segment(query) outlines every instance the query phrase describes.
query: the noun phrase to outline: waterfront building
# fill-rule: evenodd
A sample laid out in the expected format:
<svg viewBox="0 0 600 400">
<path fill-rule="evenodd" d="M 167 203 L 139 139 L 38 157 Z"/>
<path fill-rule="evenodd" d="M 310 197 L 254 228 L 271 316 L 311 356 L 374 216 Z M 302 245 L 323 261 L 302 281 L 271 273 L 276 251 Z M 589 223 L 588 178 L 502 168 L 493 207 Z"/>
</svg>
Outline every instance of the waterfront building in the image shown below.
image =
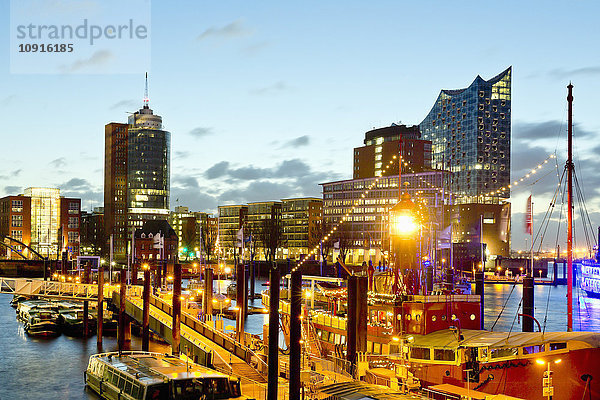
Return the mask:
<svg viewBox="0 0 600 400">
<path fill-rule="evenodd" d="M 57 188 L 51 188 L 31 187 L 24 190 L 24 195 L 31 199 L 31 246 L 43 256 L 48 256 L 56 255 L 59 247 L 59 237 L 60 205 L 60 190 Z"/>
<path fill-rule="evenodd" d="M 146 79 L 146 91 L 142 108 L 129 116 L 127 124 L 117 123 L 110 123 L 105 126 L 105 180 L 104 185 L 105 229 L 109 238 L 112 234 L 114 258 L 125 263 L 129 243 L 132 232 L 143 225 L 144 221 L 153 220 L 167 220 L 169 213 L 170 169 L 170 132 L 163 130 L 162 117 L 154 114 L 149 105 Z"/>
<path fill-rule="evenodd" d="M 80 253 L 80 217 L 81 199 L 77 198 L 72 198 L 60 197 L 60 226 L 59 230 L 61 233 L 60 242 L 63 255 L 66 253 L 66 258 L 70 260 L 75 259 Z"/>
<path fill-rule="evenodd" d="M 112 122 L 105 126 L 105 155 L 104 178 L 104 218 L 106 238 L 106 243 L 104 245 L 108 247 L 108 238 L 111 234 L 113 238 L 113 251 L 117 258 L 124 258 L 126 253 L 127 245 L 127 225 L 128 221 L 127 204 L 127 184 L 128 138 L 128 124 Z"/>
<path fill-rule="evenodd" d="M 204 212 L 193 212 L 189 210 L 189 207 L 177 206 L 174 211 L 170 212 L 168 221 L 179 237 L 179 258 L 186 259 L 192 258 L 197 259 L 201 259 L 206 253 L 205 245 L 207 244 L 205 236 L 210 235 L 213 239 L 217 236 L 208 230 L 212 229 L 217 230 L 217 221 L 219 220 Z"/>
<path fill-rule="evenodd" d="M 7 196 L 0 199 L 0 234 L 16 239 L 28 246 L 31 245 L 31 198 L 21 195 L 17 196 Z M 29 250 L 25 247 L 2 237 L 1 241 L 6 245 L 0 247 L 0 257 L 11 259 L 22 258 L 16 253 L 18 252 L 27 257 L 29 256 Z"/>
<path fill-rule="evenodd" d="M 284 233 L 284 240 L 286 247 L 283 253 L 287 252 L 287 257 L 299 259 L 303 255 L 308 254 L 311 246 L 315 245 L 319 240 L 317 228 L 317 224 L 321 222 L 322 216 L 323 200 L 319 198 L 308 197 L 304 198 L 298 198 L 282 199 L 282 218 Z"/>
<path fill-rule="evenodd" d="M 228 259 L 232 259 L 236 248 L 237 234 L 239 230 L 247 222 L 248 206 L 246 205 L 227 205 L 218 207 L 218 239 L 217 252 L 219 256 Z"/>
<path fill-rule="evenodd" d="M 379 262 L 389 249 L 389 236 L 388 219 L 389 209 L 397 203 L 399 198 L 398 175 L 381 177 L 375 185 L 376 177 L 345 180 L 322 183 L 323 197 L 323 222 L 327 230 L 339 223 L 346 213 L 351 213 L 332 236 L 332 242 L 338 242 L 338 247 L 346 247 L 348 251 L 346 262 L 356 264 L 366 261 Z M 446 211 L 451 203 L 451 193 L 445 189 L 450 183 L 450 173 L 446 171 L 431 170 L 414 173 L 403 173 L 401 177 L 403 190 L 409 193 L 414 201 L 424 205 L 427 216 L 425 228 L 430 231 L 441 231 L 449 221 Z M 373 184 L 374 185 L 366 194 L 365 190 Z"/>
<path fill-rule="evenodd" d="M 255 258 L 265 260 L 265 249 L 261 237 L 264 230 L 266 220 L 279 219 L 281 222 L 282 247 L 278 249 L 275 258 L 283 258 L 283 245 L 285 238 L 283 232 L 282 211 L 282 201 L 263 201 L 261 202 L 256 202 L 248 203 L 247 222 L 245 236 L 250 235 L 252 236 L 252 240 L 256 250 Z"/>
<path fill-rule="evenodd" d="M 176 262 L 178 253 L 178 236 L 166 220 L 150 220 L 144 222 L 142 226 L 135 231 L 135 255 L 137 263 L 142 263 L 147 262 L 152 265 L 157 265 L 162 261 L 170 265 Z"/>
<path fill-rule="evenodd" d="M 441 91 L 431 110 L 419 126 L 423 139 L 432 141 L 433 168 L 447 170 L 452 172 L 451 190 L 454 194 L 456 203 L 476 203 L 499 204 L 500 200 L 510 198 L 510 192 L 507 187 L 510 183 L 511 103 L 511 66 L 498 75 L 487 81 L 478 76 L 469 87 L 462 89 Z M 497 192 L 501 188 L 507 189 Z"/>
<path fill-rule="evenodd" d="M 92 212 L 81 211 L 80 239 L 81 243 L 80 250 L 83 255 L 95 255 L 99 256 L 107 253 L 107 244 L 104 220 L 104 207 L 95 207 Z"/>
<path fill-rule="evenodd" d="M 453 172 L 450 188 L 454 197 L 453 240 L 462 244 L 481 240 L 487 244 L 487 251 L 493 256 L 508 256 L 510 247 L 510 206 L 506 201 L 510 196 L 511 91 L 512 68 L 511 67 L 487 81 L 478 76 L 468 88 L 454 90 L 442 90 L 429 113 L 419 126 L 424 139 L 432 140 L 433 168 L 443 169 Z"/>
<path fill-rule="evenodd" d="M 411 166 L 413 172 L 418 172 L 431 168 L 431 140 L 422 140 L 419 126 L 410 126 L 393 124 L 390 126 L 371 130 L 365 133 L 364 146 L 354 148 L 353 177 L 355 179 L 397 175 L 397 168 L 385 171 L 384 167 L 395 156 L 401 153 L 403 160 Z"/>
<path fill-rule="evenodd" d="M 81 199 L 60 197 L 60 189 L 56 188 L 31 187 L 24 190 L 24 194 L 7 196 L 0 199 L 0 233 L 18 241 L 30 247 L 44 257 L 54 257 L 61 255 L 64 260 L 73 260 L 79 255 L 80 239 L 80 211 Z M 3 246 L 0 250 L 0 256 L 8 258 L 21 258 L 16 252 L 20 253 L 24 256 L 36 258 L 26 247 L 7 238 L 3 238 L 1 242 L 11 247 Z"/>
</svg>

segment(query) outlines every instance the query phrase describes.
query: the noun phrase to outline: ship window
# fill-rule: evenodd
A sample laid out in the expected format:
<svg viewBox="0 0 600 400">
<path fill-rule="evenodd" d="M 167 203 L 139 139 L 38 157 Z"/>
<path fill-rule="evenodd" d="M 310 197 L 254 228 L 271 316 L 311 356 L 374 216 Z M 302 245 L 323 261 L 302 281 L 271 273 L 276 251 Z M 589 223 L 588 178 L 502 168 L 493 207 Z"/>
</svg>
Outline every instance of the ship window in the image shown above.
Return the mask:
<svg viewBox="0 0 600 400">
<path fill-rule="evenodd" d="M 411 350 L 410 354 L 410 358 L 417 359 L 430 360 L 430 348 L 422 347 L 412 347 Z"/>
<path fill-rule="evenodd" d="M 543 352 L 545 347 L 544 345 L 532 345 L 534 346 L 529 346 L 523 347 L 523 354 L 532 354 L 536 353 Z"/>
<path fill-rule="evenodd" d="M 455 359 L 455 352 L 451 349 L 434 349 L 434 360 L 445 361 L 454 361 Z"/>
<path fill-rule="evenodd" d="M 549 348 L 550 351 L 564 349 L 568 348 L 567 347 L 566 343 L 562 342 L 563 343 L 550 343 Z"/>
<path fill-rule="evenodd" d="M 516 356 L 518 352 L 518 348 L 498 348 L 496 349 L 492 349 L 491 352 L 491 358 L 498 358 L 505 357 Z"/>
</svg>

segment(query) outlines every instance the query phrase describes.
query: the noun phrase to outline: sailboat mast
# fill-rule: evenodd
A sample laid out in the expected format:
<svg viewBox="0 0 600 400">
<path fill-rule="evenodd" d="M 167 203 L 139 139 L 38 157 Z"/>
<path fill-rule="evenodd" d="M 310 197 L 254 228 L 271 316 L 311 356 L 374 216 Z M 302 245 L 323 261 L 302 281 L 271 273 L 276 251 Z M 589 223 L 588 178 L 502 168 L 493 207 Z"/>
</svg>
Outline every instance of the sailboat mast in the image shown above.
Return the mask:
<svg viewBox="0 0 600 400">
<path fill-rule="evenodd" d="M 569 332 L 573 330 L 573 306 L 572 302 L 573 266 L 572 248 L 573 232 L 573 169 L 574 167 L 572 157 L 572 145 L 573 131 L 572 110 L 573 97 L 572 93 L 573 85 L 569 82 L 567 99 L 568 105 L 568 149 L 567 162 L 568 192 L 567 249 L 567 329 Z"/>
</svg>

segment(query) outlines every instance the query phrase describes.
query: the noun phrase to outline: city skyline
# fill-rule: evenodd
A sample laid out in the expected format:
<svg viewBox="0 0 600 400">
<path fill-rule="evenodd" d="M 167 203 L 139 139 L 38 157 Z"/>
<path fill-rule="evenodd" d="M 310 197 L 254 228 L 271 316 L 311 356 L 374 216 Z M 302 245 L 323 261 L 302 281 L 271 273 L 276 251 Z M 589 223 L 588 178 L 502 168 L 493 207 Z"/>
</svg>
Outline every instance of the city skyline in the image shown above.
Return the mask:
<svg viewBox="0 0 600 400">
<path fill-rule="evenodd" d="M 485 80 L 513 65 L 512 179 L 519 178 L 557 149 L 560 163 L 564 163 L 566 124 L 566 83 L 574 81 L 576 137 L 581 165 L 579 178 L 590 188 L 595 188 L 594 134 L 599 126 L 594 114 L 594 95 L 600 70 L 598 56 L 571 38 L 594 37 L 592 6 L 569 5 L 581 20 L 565 34 L 555 27 L 569 9 L 555 3 L 542 10 L 532 5 L 517 15 L 503 15 L 512 30 L 498 33 L 497 40 L 476 37 L 486 22 L 475 19 L 496 7 L 477 3 L 477 8 L 437 5 L 446 12 L 428 13 L 430 7 L 382 2 L 368 7 L 351 2 L 344 11 L 332 5 L 321 6 L 320 14 L 291 4 L 252 7 L 192 5 L 184 23 L 176 24 L 173 17 L 181 14 L 159 3 L 153 6 L 152 42 L 153 54 L 150 76 L 150 102 L 172 134 L 171 210 L 179 204 L 200 211 L 216 211 L 216 206 L 299 196 L 322 196 L 318 183 L 352 178 L 352 149 L 361 145 L 365 131 L 401 122 L 410 125 L 421 123 L 441 90 L 467 87 L 478 74 Z M 7 142 L 19 131 L 31 138 L 26 158 L 8 154 L 0 171 L 0 189 L 3 195 L 15 194 L 30 186 L 58 186 L 67 196 L 82 197 L 82 210 L 102 205 L 103 125 L 110 121 L 124 122 L 127 114 L 142 107 L 143 73 L 137 75 L 0 75 L 0 83 L 5 89 L 0 95 L 5 124 L 2 137 Z M 469 37 L 455 44 L 460 52 L 467 42 L 474 51 L 452 65 L 428 61 L 423 55 L 435 49 L 429 60 L 442 59 L 452 52 L 449 39 L 440 36 L 454 16 L 473 23 L 454 28 L 456 36 Z M 530 190 L 512 193 L 514 234 L 522 236 L 519 218 Z M 547 178 L 531 190 L 537 200 L 536 214 L 546 210 L 542 207 L 556 182 Z M 589 210 L 597 209 L 600 202 L 594 189 L 587 189 Z M 3 71 L 8 71 L 8 39 L 1 39 Z M 570 58 L 551 49 L 564 48 L 572 42 Z M 3 2 L 0 9 L 8 10 L 8 2 Z M 418 40 L 406 40 L 413 33 Z M 591 219 L 598 223 L 598 212 Z"/>
</svg>

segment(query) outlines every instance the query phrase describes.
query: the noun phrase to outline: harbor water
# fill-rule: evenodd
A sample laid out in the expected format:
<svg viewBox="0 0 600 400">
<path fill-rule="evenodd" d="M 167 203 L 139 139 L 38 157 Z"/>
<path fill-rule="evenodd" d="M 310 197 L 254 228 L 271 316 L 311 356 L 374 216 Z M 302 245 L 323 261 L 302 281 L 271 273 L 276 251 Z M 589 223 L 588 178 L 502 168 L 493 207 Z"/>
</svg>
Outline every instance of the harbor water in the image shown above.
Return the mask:
<svg viewBox="0 0 600 400">
<path fill-rule="evenodd" d="M 9 305 L 12 296 L 0 293 L 0 400 L 37 399 L 98 399 L 97 395 L 85 388 L 83 374 L 90 355 L 98 352 L 95 335 L 86 339 L 69 337 L 64 335 L 50 339 L 40 339 L 28 337 L 24 332 L 22 323 L 16 320 L 15 310 Z M 485 284 L 485 329 L 491 329 L 494 324 L 494 331 L 520 331 L 521 327 L 517 316 L 522 292 L 522 285 L 496 284 Z M 546 331 L 566 331 L 566 286 L 536 285 L 535 290 L 535 316 Z M 574 330 L 600 331 L 600 299 L 591 299 L 574 289 L 573 297 L 574 313 Z M 261 334 L 265 315 L 253 315 L 248 317 L 245 329 L 250 333 Z M 103 348 L 99 351 L 117 351 L 116 337 L 104 337 Z M 151 343 L 150 351 L 169 352 L 169 345 Z M 141 340 L 133 335 L 131 345 L 132 350 L 141 350 Z M 256 291 L 264 290 L 264 286 L 257 282 Z M 222 282 L 220 290 L 224 292 L 227 284 Z M 225 325 L 235 325 L 235 321 L 226 321 Z M 254 306 L 260 306 L 260 300 L 254 300 Z"/>
</svg>

